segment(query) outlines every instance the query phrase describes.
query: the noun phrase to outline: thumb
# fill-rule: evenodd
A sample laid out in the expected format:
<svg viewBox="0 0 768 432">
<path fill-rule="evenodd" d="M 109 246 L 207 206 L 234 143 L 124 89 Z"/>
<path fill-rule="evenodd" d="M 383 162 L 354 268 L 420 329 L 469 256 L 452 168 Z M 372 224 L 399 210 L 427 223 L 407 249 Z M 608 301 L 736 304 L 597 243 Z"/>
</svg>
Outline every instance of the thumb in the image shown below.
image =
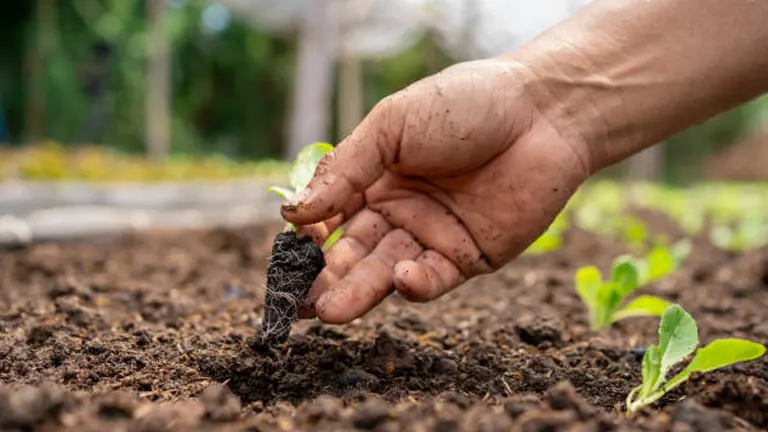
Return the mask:
<svg viewBox="0 0 768 432">
<path fill-rule="evenodd" d="M 306 188 L 298 193 L 293 199 L 281 206 L 281 214 L 286 221 L 299 225 L 314 224 L 330 218 L 340 213 L 359 193 L 363 193 L 368 187 L 381 177 L 385 170 L 396 161 L 403 129 L 403 110 L 398 101 L 403 99 L 391 96 L 378 103 L 355 130 L 320 161 L 313 177 Z"/>
</svg>

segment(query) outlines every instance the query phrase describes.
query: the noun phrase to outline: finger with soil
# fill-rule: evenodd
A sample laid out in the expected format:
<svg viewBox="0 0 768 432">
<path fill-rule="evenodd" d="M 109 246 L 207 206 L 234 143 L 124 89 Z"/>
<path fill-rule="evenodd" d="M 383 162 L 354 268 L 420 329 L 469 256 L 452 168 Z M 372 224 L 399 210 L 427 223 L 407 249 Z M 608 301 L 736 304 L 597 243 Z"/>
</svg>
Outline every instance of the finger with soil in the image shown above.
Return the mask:
<svg viewBox="0 0 768 432">
<path fill-rule="evenodd" d="M 424 302 L 433 300 L 450 291 L 463 282 L 464 278 L 456 266 L 441 254 L 433 250 L 426 250 L 415 260 L 402 261 L 397 264 L 394 271 L 394 283 L 397 290 L 404 298 L 416 302 Z"/>
<path fill-rule="evenodd" d="M 360 316 L 383 300 L 393 289 L 393 272 L 395 264 L 402 259 L 414 259 L 421 253 L 422 248 L 409 233 L 401 229 L 397 229 L 388 233 L 368 256 L 362 260 L 341 280 L 327 291 L 321 295 L 316 303 L 316 311 L 319 318 L 328 323 L 337 324 L 347 323 Z"/>
<path fill-rule="evenodd" d="M 352 268 L 373 251 L 376 246 L 386 234 L 392 230 L 392 226 L 379 214 L 367 209 L 357 214 L 349 223 L 345 229 L 343 236 L 325 253 L 326 266 L 316 279 L 310 291 L 309 297 L 305 307 L 300 310 L 299 318 L 303 319 L 314 318 L 316 314 L 314 306 L 318 298 L 347 275 Z"/>
</svg>

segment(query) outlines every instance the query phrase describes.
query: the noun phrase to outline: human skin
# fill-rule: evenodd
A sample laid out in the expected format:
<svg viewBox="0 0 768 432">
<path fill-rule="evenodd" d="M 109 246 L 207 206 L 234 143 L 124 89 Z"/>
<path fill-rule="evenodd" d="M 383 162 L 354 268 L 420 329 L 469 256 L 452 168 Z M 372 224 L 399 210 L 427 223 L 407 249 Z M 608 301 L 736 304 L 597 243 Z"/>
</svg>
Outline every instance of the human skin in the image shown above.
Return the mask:
<svg viewBox="0 0 768 432">
<path fill-rule="evenodd" d="M 471 277 L 494 271 L 517 256 L 547 228 L 574 192 L 590 175 L 682 130 L 768 91 L 768 2 L 763 0 L 598 0 L 509 55 L 454 65 L 382 100 L 350 135 L 322 160 L 308 187 L 280 209 L 283 217 L 320 242 L 339 224 L 345 223 L 345 234 L 326 254 L 327 265 L 314 284 L 302 316 L 336 324 L 346 323 L 366 313 L 394 290 L 411 301 L 430 301 L 452 290 Z"/>
</svg>

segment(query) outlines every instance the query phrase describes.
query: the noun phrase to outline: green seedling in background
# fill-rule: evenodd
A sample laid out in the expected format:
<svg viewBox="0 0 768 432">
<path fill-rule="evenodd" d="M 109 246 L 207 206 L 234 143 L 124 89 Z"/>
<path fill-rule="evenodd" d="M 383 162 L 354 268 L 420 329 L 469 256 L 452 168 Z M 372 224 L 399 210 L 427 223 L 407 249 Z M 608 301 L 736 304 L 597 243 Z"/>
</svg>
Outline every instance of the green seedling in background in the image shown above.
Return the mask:
<svg viewBox="0 0 768 432">
<path fill-rule="evenodd" d="M 560 248 L 563 242 L 563 236 L 569 225 L 568 215 L 566 210 L 562 210 L 557 216 L 544 233 L 539 237 L 525 250 L 524 254 L 541 254 L 554 251 Z"/>
<path fill-rule="evenodd" d="M 667 393 L 686 381 L 695 372 L 706 372 L 734 364 L 759 358 L 767 351 L 763 345 L 751 341 L 739 339 L 718 339 L 698 351 L 689 364 L 679 373 L 668 381 L 667 374 L 675 366 L 695 351 L 699 343 L 697 326 L 693 318 L 680 306 L 675 304 L 666 308 L 662 315 L 658 332 L 658 345 L 652 345 L 647 348 L 642 364 L 643 383 L 631 391 L 626 400 L 627 411 L 632 413 L 659 400 Z"/>
<path fill-rule="evenodd" d="M 334 149 L 333 145 L 326 143 L 318 142 L 304 147 L 299 153 L 292 166 L 289 176 L 289 181 L 291 188 L 279 186 L 272 186 L 268 188 L 268 192 L 272 192 L 277 194 L 286 200 L 290 200 L 299 192 L 305 188 L 311 180 L 318 164 L 323 157 Z M 323 246 L 323 250 L 328 250 L 343 235 L 343 229 L 340 227 L 328 236 Z M 285 226 L 287 230 L 297 230 L 293 224 L 289 223 Z"/>
<path fill-rule="evenodd" d="M 643 257 L 637 257 L 626 255 L 619 257 L 617 261 L 628 261 L 633 263 L 638 272 L 638 285 L 643 286 L 662 278 L 668 275 L 682 266 L 692 249 L 692 243 L 686 239 L 669 246 L 664 242 L 660 242 L 651 247 L 647 254 Z"/>
<path fill-rule="evenodd" d="M 613 264 L 611 279 L 605 282 L 597 266 L 588 266 L 578 269 L 575 278 L 575 284 L 577 293 L 589 310 L 591 329 L 598 329 L 603 328 L 617 321 L 625 318 L 643 316 L 660 316 L 669 303 L 662 299 L 654 296 L 646 295 L 639 296 L 622 307 L 623 301 L 640 286 L 638 270 L 632 261 L 626 260 L 618 260 Z"/>
</svg>

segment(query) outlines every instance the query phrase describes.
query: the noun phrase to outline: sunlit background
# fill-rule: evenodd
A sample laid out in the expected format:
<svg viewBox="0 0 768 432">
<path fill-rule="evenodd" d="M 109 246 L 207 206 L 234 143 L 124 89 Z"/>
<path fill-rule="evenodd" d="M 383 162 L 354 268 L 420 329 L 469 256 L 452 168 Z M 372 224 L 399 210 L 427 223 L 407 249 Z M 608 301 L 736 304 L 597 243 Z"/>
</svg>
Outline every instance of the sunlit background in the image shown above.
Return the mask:
<svg viewBox="0 0 768 432">
<path fill-rule="evenodd" d="M 542 2 L 516 0 L 9 0 L 0 3 L 0 162 L 4 184 L 17 184 L 13 197 L 20 197 L 18 182 L 148 183 L 230 178 L 280 178 L 289 162 L 303 145 L 318 141 L 339 142 L 378 100 L 457 61 L 480 58 L 511 51 L 589 2 L 585 0 L 553 0 Z M 607 177 L 655 181 L 681 186 L 702 180 L 762 181 L 768 179 L 768 98 L 762 98 L 689 130 L 601 174 Z M 135 196 L 149 196 L 148 188 L 134 192 Z M 6 213 L 17 213 L 5 198 Z M 92 203 L 83 197 L 78 203 Z"/>
</svg>

